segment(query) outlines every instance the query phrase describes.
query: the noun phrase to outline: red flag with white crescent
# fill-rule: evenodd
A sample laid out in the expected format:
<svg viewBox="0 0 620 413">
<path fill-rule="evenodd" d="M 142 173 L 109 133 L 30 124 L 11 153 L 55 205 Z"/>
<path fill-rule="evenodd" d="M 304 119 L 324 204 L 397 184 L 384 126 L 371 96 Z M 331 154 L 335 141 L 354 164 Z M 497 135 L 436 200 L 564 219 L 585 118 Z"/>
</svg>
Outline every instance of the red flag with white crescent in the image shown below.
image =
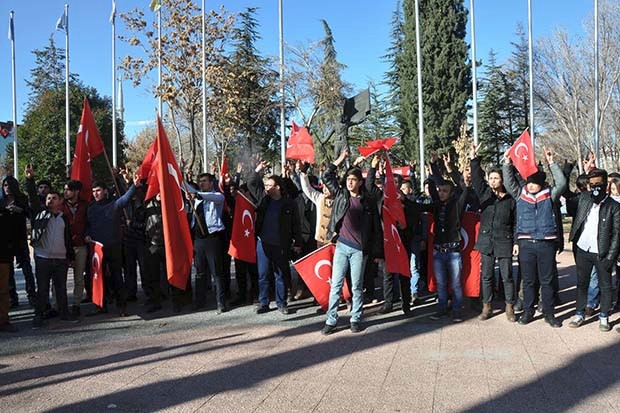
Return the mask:
<svg viewBox="0 0 620 413">
<path fill-rule="evenodd" d="M 93 252 L 91 258 L 92 289 L 92 302 L 102 308 L 104 304 L 104 282 L 103 261 L 104 257 L 103 248 L 103 244 L 94 241 L 93 246 Z"/>
<path fill-rule="evenodd" d="M 527 129 L 526 129 L 514 143 L 512 147 L 509 150 L 510 157 L 515 167 L 524 180 L 525 179 L 538 171 L 537 163 L 536 163 L 534 150 L 531 137 Z"/>
<path fill-rule="evenodd" d="M 92 192 L 91 188 L 92 180 L 91 160 L 104 152 L 104 146 L 100 136 L 87 99 L 84 98 L 82 115 L 76 140 L 76 144 L 74 156 L 71 169 L 71 179 L 80 181 L 83 186 L 80 192 L 80 198 L 86 201 L 92 200 Z"/>
<path fill-rule="evenodd" d="M 228 253 L 231 257 L 251 263 L 256 263 L 256 240 L 254 227 L 255 219 L 255 206 L 243 195 L 239 192 L 236 197 L 230 243 Z"/>
<path fill-rule="evenodd" d="M 335 248 L 335 244 L 327 244 L 295 262 L 294 267 L 302 278 L 322 309 L 326 311 L 329 304 L 329 298 L 331 286 L 331 282 L 333 259 Z M 342 295 L 346 300 L 352 296 L 345 280 L 343 285 Z"/>
<path fill-rule="evenodd" d="M 388 273 L 400 274 L 409 277 L 411 276 L 409 255 L 401 239 L 394 217 L 389 212 L 385 204 L 382 209 L 383 229 L 383 234 L 385 257 L 385 268 Z"/>
<path fill-rule="evenodd" d="M 185 291 L 187 284 L 187 280 L 190 275 L 193 256 L 193 245 L 185 209 L 185 205 L 181 187 L 182 176 L 169 142 L 161 120 L 158 115 L 157 122 L 156 154 L 151 168 L 150 175 L 156 174 L 157 180 L 157 185 L 152 184 L 149 177 L 149 186 L 147 194 L 147 199 L 159 193 L 161 194 L 162 221 L 165 249 L 167 274 L 168 282 L 175 287 Z"/>
<path fill-rule="evenodd" d="M 461 228 L 462 248 L 461 252 L 462 258 L 462 265 L 461 282 L 464 296 L 469 297 L 480 297 L 480 284 L 481 280 L 480 275 L 481 256 L 479 251 L 474 250 L 474 246 L 476 242 L 480 226 L 480 214 L 468 211 L 464 213 L 461 222 Z M 435 274 L 433 266 L 433 250 L 434 228 L 434 222 L 431 214 L 429 214 L 429 225 L 430 229 L 428 243 L 428 289 L 432 292 L 436 292 L 436 285 Z"/>
</svg>

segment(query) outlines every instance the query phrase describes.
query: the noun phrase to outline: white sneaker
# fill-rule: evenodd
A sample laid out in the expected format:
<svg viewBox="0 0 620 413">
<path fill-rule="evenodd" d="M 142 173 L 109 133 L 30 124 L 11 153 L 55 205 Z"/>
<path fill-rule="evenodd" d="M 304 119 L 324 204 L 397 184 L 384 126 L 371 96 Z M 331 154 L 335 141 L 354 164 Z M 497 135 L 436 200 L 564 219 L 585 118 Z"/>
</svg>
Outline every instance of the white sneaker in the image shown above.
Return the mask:
<svg viewBox="0 0 620 413">
<path fill-rule="evenodd" d="M 608 317 L 600 317 L 599 320 L 599 330 L 603 332 L 607 332 L 611 330 L 611 328 L 608 321 Z"/>
<path fill-rule="evenodd" d="M 573 328 L 577 328 L 581 326 L 584 322 L 584 317 L 581 315 L 575 315 L 574 317 L 569 324 L 569 327 Z"/>
</svg>

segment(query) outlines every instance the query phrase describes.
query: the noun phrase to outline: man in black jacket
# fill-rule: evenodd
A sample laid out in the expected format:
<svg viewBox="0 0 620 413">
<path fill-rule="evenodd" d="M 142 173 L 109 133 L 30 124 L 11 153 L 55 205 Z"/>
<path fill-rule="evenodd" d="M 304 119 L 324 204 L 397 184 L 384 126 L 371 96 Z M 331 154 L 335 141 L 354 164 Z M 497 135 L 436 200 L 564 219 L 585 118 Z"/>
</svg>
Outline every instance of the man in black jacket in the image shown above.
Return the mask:
<svg viewBox="0 0 620 413">
<path fill-rule="evenodd" d="M 331 334 L 335 328 L 338 320 L 338 307 L 342 288 L 346 274 L 350 270 L 351 277 L 352 303 L 350 323 L 351 331 L 355 333 L 362 331 L 361 321 L 363 302 L 363 276 L 366 259 L 371 258 L 378 262 L 383 260 L 383 248 L 381 224 L 377 204 L 377 198 L 363 188 L 363 181 L 361 169 L 355 167 L 348 170 L 345 176 L 345 187 L 340 187 L 336 170 L 344 161 L 348 155 L 348 151 L 344 151 L 334 163 L 329 165 L 323 176 L 323 181 L 331 193 L 335 196 L 328 228 L 328 236 L 336 245 L 333 263 L 330 295 L 326 323 L 321 331 L 323 335 Z"/>
<path fill-rule="evenodd" d="M 296 202 L 285 195 L 284 188 L 284 183 L 281 177 L 277 175 L 271 175 L 263 184 L 262 173 L 268 166 L 267 161 L 261 161 L 257 166 L 247 182 L 248 187 L 253 197 L 258 201 L 255 231 L 258 237 L 257 242 L 257 262 L 259 277 L 259 303 L 256 310 L 258 314 L 269 312 L 269 279 L 270 269 L 273 268 L 275 278 L 276 302 L 278 309 L 282 314 L 289 314 L 286 300 L 287 296 L 285 279 L 290 279 L 290 269 L 289 262 L 291 246 L 297 254 L 301 251 L 302 238 L 300 218 Z"/>
<path fill-rule="evenodd" d="M 498 264 L 504 287 L 507 319 L 512 322 L 516 321 L 514 310 L 515 290 L 512 273 L 512 252 L 514 240 L 514 228 L 516 203 L 514 199 L 506 190 L 503 184 L 503 176 L 500 168 L 492 168 L 488 174 L 488 182 L 484 178 L 484 173 L 480 165 L 480 160 L 477 156 L 477 147 L 473 144 L 470 154 L 470 166 L 472 178 L 472 186 L 480 202 L 481 214 L 479 235 L 474 248 L 481 253 L 481 270 L 483 307 L 479 320 L 486 320 L 492 316 L 493 284 L 496 259 Z"/>
<path fill-rule="evenodd" d="M 611 273 L 620 251 L 620 205 L 612 200 L 606 192 L 607 184 L 607 171 L 600 169 L 594 169 L 588 173 L 588 185 L 589 191 L 579 194 L 577 209 L 570 233 L 570 239 L 576 248 L 577 292 L 576 315 L 568 326 L 576 328 L 584 323 L 588 288 L 593 265 L 597 271 L 601 296 L 599 320 L 599 330 L 605 332 L 611 329 L 609 324 L 608 317 L 612 302 L 612 292 Z"/>
</svg>

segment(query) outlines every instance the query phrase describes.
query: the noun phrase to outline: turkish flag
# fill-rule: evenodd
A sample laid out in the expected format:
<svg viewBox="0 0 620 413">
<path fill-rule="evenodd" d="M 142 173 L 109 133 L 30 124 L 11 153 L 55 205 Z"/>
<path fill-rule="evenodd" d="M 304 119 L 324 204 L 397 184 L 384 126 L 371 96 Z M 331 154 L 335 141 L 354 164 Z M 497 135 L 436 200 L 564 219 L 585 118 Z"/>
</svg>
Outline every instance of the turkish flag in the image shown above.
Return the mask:
<svg viewBox="0 0 620 413">
<path fill-rule="evenodd" d="M 295 268 L 320 306 L 325 312 L 328 308 L 331 285 L 333 258 L 336 248 L 334 244 L 327 244 L 293 263 Z M 345 280 L 343 285 L 342 294 L 345 299 L 349 299 L 352 296 Z"/>
<path fill-rule="evenodd" d="M 382 139 L 371 141 L 367 141 L 363 147 L 359 147 L 358 150 L 363 157 L 368 157 L 381 150 L 389 150 L 394 144 L 397 140 L 397 138 L 382 138 Z"/>
<path fill-rule="evenodd" d="M 411 277 L 409 256 L 396 226 L 396 222 L 391 214 L 385 204 L 382 209 L 383 227 L 383 234 L 385 257 L 385 264 L 386 272 L 390 273 L 399 274 L 410 277 Z"/>
<path fill-rule="evenodd" d="M 80 198 L 86 201 L 90 201 L 92 197 L 92 192 L 91 188 L 92 180 L 91 160 L 104 152 L 104 146 L 100 136 L 96 125 L 87 99 L 84 97 L 83 110 L 81 120 L 76 140 L 76 147 L 72 164 L 71 173 L 71 179 L 80 181 L 83 186 L 80 192 Z"/>
<path fill-rule="evenodd" d="M 103 261 L 104 257 L 103 248 L 103 244 L 94 241 L 93 246 L 93 251 L 91 259 L 92 288 L 92 302 L 102 308 L 104 304 L 104 282 Z"/>
<path fill-rule="evenodd" d="M 386 156 L 386 165 L 385 169 L 386 181 L 384 187 L 384 207 L 386 207 L 388 212 L 396 222 L 400 223 L 403 228 L 406 226 L 406 221 L 400 192 L 396 187 L 392 168 L 389 160 L 389 156 Z"/>
<path fill-rule="evenodd" d="M 313 140 L 306 127 L 299 127 L 293 120 L 291 133 L 286 146 L 286 153 L 285 157 L 288 159 L 292 159 L 301 160 L 313 164 L 315 160 L 315 156 Z"/>
<path fill-rule="evenodd" d="M 137 172 L 141 180 L 149 177 L 151 169 L 157 153 L 157 143 L 155 139 L 147 151 L 147 152 Z"/>
<path fill-rule="evenodd" d="M 463 241 L 461 253 L 462 257 L 462 265 L 461 282 L 464 296 L 469 297 L 480 297 L 480 269 L 481 259 L 480 252 L 473 249 L 479 232 L 480 224 L 480 214 L 468 211 L 464 213 L 461 222 L 461 237 Z M 430 229 L 428 244 L 428 285 L 429 291 L 436 292 L 436 284 L 433 263 L 433 252 L 434 222 L 431 214 L 428 214 Z"/>
<path fill-rule="evenodd" d="M 156 154 L 152 164 L 149 176 L 149 185 L 146 200 L 160 192 L 161 196 L 162 221 L 166 258 L 167 277 L 170 284 L 184 291 L 187 285 L 187 280 L 190 274 L 193 256 L 193 246 L 188 222 L 185 211 L 185 206 L 181 189 L 182 176 L 177 163 L 175 159 L 161 120 L 158 115 L 157 122 Z M 157 179 L 157 184 L 151 185 L 153 174 Z"/>
<path fill-rule="evenodd" d="M 509 150 L 509 154 L 512 161 L 517 170 L 523 179 L 525 179 L 538 171 L 537 163 L 536 163 L 534 150 L 531 137 L 527 129 L 526 129 Z"/>
<path fill-rule="evenodd" d="M 255 206 L 243 195 L 239 192 L 236 197 L 231 236 L 228 253 L 233 258 L 242 260 L 246 262 L 253 263 L 257 263 L 256 252 L 256 241 L 254 224 L 255 220 Z"/>
</svg>

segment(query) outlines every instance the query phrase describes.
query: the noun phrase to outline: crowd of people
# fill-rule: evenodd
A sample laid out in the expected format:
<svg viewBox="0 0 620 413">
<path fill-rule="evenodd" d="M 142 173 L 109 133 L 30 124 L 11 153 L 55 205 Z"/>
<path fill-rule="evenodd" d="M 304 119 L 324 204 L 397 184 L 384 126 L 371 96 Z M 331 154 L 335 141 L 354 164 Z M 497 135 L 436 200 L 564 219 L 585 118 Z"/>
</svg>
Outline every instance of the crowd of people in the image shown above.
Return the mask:
<svg viewBox="0 0 620 413">
<path fill-rule="evenodd" d="M 269 175 L 270 163 L 259 159 L 251 165 L 238 164 L 235 174 L 218 177 L 215 170 L 198 175 L 195 182 L 189 173 L 183 186 L 188 222 L 192 232 L 194 276 L 189 276 L 185 290 L 169 285 L 166 278 L 166 255 L 160 195 L 145 200 L 146 182 L 122 169 L 110 187 L 98 179 L 91 184 L 92 202 L 81 200 L 82 182 L 67 179 L 61 194 L 53 189 L 49 179 L 38 177 L 32 165 L 26 167 L 23 186 L 12 176 L 3 177 L 0 212 L 0 331 L 17 332 L 8 312 L 19 305 L 14 266 L 20 266 L 29 303 L 34 309 L 33 328 L 43 328 L 51 316 L 72 324 L 84 317 L 107 313 L 112 302 L 119 316 L 128 316 L 128 303 L 144 298 L 145 312 L 158 313 L 168 298 L 175 313 L 191 305 L 195 311 L 212 306 L 219 315 L 238 305 L 255 305 L 256 314 L 268 313 L 273 299 L 280 314 L 289 314 L 289 302 L 312 297 L 302 277 L 293 277 L 291 262 L 325 245 L 335 243 L 329 299 L 322 335 L 335 332 L 343 305 L 347 304 L 351 332 L 363 331 L 363 305 L 382 298 L 381 314 L 393 311 L 398 306 L 408 316 L 423 296 L 437 293 L 437 310 L 429 318 L 436 320 L 449 318 L 456 323 L 463 321 L 462 240 L 461 223 L 466 210 L 479 214 L 480 227 L 474 246 L 480 254 L 480 321 L 494 317 L 492 302 L 499 295 L 504 302 L 507 322 L 530 323 L 538 309 L 551 327 L 561 327 L 554 310 L 560 301 L 556 256 L 565 246 L 560 199 L 564 198 L 567 214 L 573 217 L 570 235 L 577 273 L 576 311 L 568 326 L 577 328 L 598 311 L 600 331 L 610 331 L 609 314 L 620 305 L 615 279 L 620 251 L 620 175 L 597 168 L 592 159 L 584 162 L 586 172 L 578 177 L 574 193 L 568 186 L 574 165 L 557 163 L 551 150 L 544 149 L 546 165 L 523 180 L 506 154 L 502 165 L 484 171 L 476 145 L 472 145 L 468 163 L 460 172 L 451 156 L 432 155 L 420 192 L 419 172 L 412 162 L 406 174 L 389 179 L 383 152 L 351 161 L 348 150 L 322 169 L 300 161 L 285 165 L 282 175 Z M 387 273 L 385 262 L 393 253 L 391 246 L 384 246 L 381 211 L 387 197 L 384 185 L 395 183 L 406 220 L 398 223 L 398 232 L 409 258 L 410 275 Z M 255 204 L 256 264 L 228 256 L 235 205 L 239 193 Z M 103 304 L 82 315 L 82 304 L 92 302 L 91 248 L 94 241 L 103 244 L 104 294 Z M 429 292 L 428 267 L 432 267 L 436 291 Z M 73 276 L 73 294 L 66 293 L 69 267 Z M 375 279 L 381 278 L 383 294 L 376 296 Z M 346 281 L 352 298 L 345 300 L 341 292 Z M 433 238 L 429 240 L 429 218 L 433 220 Z M 548 184 L 546 169 L 552 175 L 553 185 Z"/>
</svg>

